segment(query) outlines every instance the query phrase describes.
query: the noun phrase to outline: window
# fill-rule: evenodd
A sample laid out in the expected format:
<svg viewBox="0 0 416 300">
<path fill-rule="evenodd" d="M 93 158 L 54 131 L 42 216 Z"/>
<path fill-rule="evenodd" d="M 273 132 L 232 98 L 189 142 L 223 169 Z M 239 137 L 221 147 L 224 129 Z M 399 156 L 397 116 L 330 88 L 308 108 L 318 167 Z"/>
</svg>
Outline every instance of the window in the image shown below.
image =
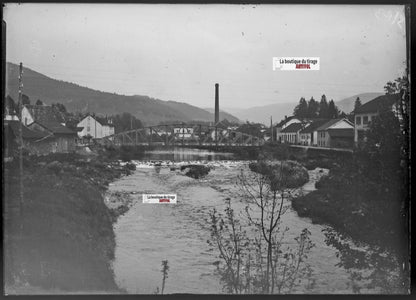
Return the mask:
<svg viewBox="0 0 416 300">
<path fill-rule="evenodd" d="M 366 124 L 368 124 L 368 116 L 364 116 L 363 118 L 363 122 L 364 126 Z"/>
<path fill-rule="evenodd" d="M 362 117 L 358 116 L 356 118 L 356 125 L 361 125 L 361 118 Z"/>
<path fill-rule="evenodd" d="M 89 133 L 90 129 L 90 126 L 87 126 L 87 130 Z"/>
</svg>

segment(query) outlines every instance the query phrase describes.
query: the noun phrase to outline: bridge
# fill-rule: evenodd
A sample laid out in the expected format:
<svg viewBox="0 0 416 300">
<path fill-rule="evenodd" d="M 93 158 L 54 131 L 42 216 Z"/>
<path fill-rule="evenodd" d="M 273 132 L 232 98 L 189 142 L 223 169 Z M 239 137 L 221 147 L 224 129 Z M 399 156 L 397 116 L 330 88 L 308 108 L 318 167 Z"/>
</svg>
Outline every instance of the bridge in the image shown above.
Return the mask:
<svg viewBox="0 0 416 300">
<path fill-rule="evenodd" d="M 264 144 L 264 139 L 259 137 L 240 132 L 235 130 L 223 128 L 220 126 L 213 126 L 202 124 L 183 124 L 174 124 L 150 126 L 117 133 L 103 138 L 100 142 L 105 145 L 124 146 L 154 145 L 169 146 L 189 146 L 193 145 L 206 146 L 233 146 L 238 147 L 245 146 L 259 146 Z"/>
</svg>

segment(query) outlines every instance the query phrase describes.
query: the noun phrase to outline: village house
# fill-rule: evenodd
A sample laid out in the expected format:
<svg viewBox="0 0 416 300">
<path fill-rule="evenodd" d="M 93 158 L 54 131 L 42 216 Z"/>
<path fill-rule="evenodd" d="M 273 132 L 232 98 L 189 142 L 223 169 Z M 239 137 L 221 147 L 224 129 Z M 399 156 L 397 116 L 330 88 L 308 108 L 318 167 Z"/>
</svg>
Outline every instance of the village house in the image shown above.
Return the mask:
<svg viewBox="0 0 416 300">
<path fill-rule="evenodd" d="M 29 129 L 28 127 L 22 124 L 22 131 L 23 149 L 27 152 L 32 155 L 44 155 L 52 152 L 52 146 L 54 142 L 54 137 L 46 133 Z M 18 150 L 18 146 L 20 142 L 19 131 L 19 121 L 13 120 L 3 120 L 4 129 L 3 127 L 4 141 L 3 150 L 4 157 L 12 157 Z"/>
<path fill-rule="evenodd" d="M 322 125 L 316 129 L 317 135 L 317 147 L 342 148 L 352 148 L 353 144 L 354 132 L 354 126 L 351 122 L 344 118 L 340 118 L 336 119 L 332 119 Z"/>
<path fill-rule="evenodd" d="M 286 116 L 284 117 L 286 118 L 274 126 L 273 132 L 274 138 L 273 136 L 273 140 L 280 142 L 284 141 L 283 140 L 283 136 L 281 133 L 281 131 L 290 125 L 294 123 L 301 123 L 301 121 L 300 119 L 293 116 L 288 117 Z"/>
<path fill-rule="evenodd" d="M 28 126 L 28 128 L 39 132 L 39 131 L 48 134 L 48 136 L 53 137 L 50 143 L 49 152 L 56 153 L 56 152 L 61 153 L 65 153 L 74 152 L 76 148 L 76 143 L 77 137 L 77 133 L 68 128 L 56 122 L 39 122 L 35 121 Z"/>
<path fill-rule="evenodd" d="M 113 135 L 115 132 L 113 124 L 111 119 L 105 118 L 101 118 L 97 116 L 88 115 L 82 119 L 76 126 L 81 129 L 78 133 L 78 137 L 85 137 L 89 136 L 95 139 L 100 139 L 107 136 Z"/>
<path fill-rule="evenodd" d="M 70 129 L 65 126 L 65 118 L 62 112 L 59 111 L 51 106 L 41 105 L 25 105 L 22 110 L 22 123 L 30 129 L 30 130 L 46 134 L 45 139 L 45 144 L 47 141 L 47 146 L 42 147 L 41 154 L 53 153 L 57 152 L 62 153 L 74 152 L 75 151 L 77 135 L 76 132 Z"/>
<path fill-rule="evenodd" d="M 25 126 L 29 126 L 31 124 L 35 121 L 39 123 L 47 122 L 51 123 L 52 122 L 62 124 L 60 125 L 65 126 L 65 118 L 62 112 L 60 112 L 52 106 L 42 105 L 24 105 L 22 111 L 22 121 Z"/>
<path fill-rule="evenodd" d="M 364 133 L 369 127 L 369 125 L 373 119 L 379 115 L 383 111 L 390 110 L 396 113 L 398 112 L 396 105 L 400 98 L 400 94 L 392 94 L 394 95 L 387 94 L 378 97 L 364 104 L 355 111 L 354 122 L 354 140 L 355 144 L 365 139 L 364 138 Z"/>
<path fill-rule="evenodd" d="M 303 122 L 305 123 L 293 123 L 281 130 L 279 134 L 280 138 L 280 141 L 283 143 L 295 144 L 299 144 L 300 142 L 299 132 L 305 128 L 308 124 L 308 123 Z"/>
<path fill-rule="evenodd" d="M 303 129 L 299 132 L 300 142 L 301 145 L 310 146 L 317 146 L 318 144 L 318 135 L 317 128 L 318 128 L 323 125 L 329 121 L 329 119 L 319 119 L 321 120 L 316 120 L 311 123 L 305 128 Z"/>
</svg>

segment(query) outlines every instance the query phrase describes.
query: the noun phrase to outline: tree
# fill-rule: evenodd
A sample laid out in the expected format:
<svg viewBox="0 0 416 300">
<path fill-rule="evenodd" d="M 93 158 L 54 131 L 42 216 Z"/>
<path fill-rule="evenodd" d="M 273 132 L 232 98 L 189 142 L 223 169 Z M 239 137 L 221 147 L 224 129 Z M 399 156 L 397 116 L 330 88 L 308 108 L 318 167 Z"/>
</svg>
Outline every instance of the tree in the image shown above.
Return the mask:
<svg viewBox="0 0 416 300">
<path fill-rule="evenodd" d="M 252 123 L 247 121 L 245 124 L 240 125 L 237 129 L 238 132 L 240 132 L 254 136 L 261 137 L 263 136 L 262 127 L 263 129 L 263 124 L 259 123 Z"/>
<path fill-rule="evenodd" d="M 64 104 L 60 103 L 52 103 L 52 105 L 51 105 L 53 109 L 55 109 L 59 112 L 66 114 L 67 112 L 67 110 Z"/>
<path fill-rule="evenodd" d="M 328 244 L 334 246 L 339 252 L 341 261 L 340 265 L 349 270 L 354 278 L 361 279 L 368 279 L 370 286 L 380 286 L 384 293 L 407 293 L 410 286 L 409 253 L 409 204 L 410 200 L 409 187 L 408 110 L 408 86 L 407 77 L 403 76 L 392 82 L 388 82 L 385 87 L 386 93 L 399 95 L 398 102 L 400 117 L 396 116 L 389 107 L 385 107 L 380 111 L 379 115 L 372 120 L 365 134 L 365 139 L 360 148 L 354 152 L 352 162 L 348 161 L 340 170 L 343 178 L 351 178 L 352 183 L 347 185 L 344 190 L 357 190 L 355 197 L 348 197 L 349 201 L 354 203 L 354 211 L 362 211 L 362 221 L 355 217 L 351 218 L 354 223 L 359 224 L 355 234 L 362 238 L 357 241 L 364 242 L 369 246 L 364 251 L 359 249 L 352 249 L 348 242 L 349 236 L 329 230 L 326 234 Z M 351 227 L 356 226 L 352 224 L 346 226 Z M 337 189 L 336 194 L 341 194 Z"/>
<path fill-rule="evenodd" d="M 295 108 L 293 113 L 295 117 L 297 117 L 302 119 L 307 117 L 308 113 L 308 104 L 303 96 L 302 98 L 301 96 L 299 103 Z"/>
<path fill-rule="evenodd" d="M 319 109 L 319 104 L 312 96 L 311 98 L 308 102 L 308 110 L 307 117 L 310 118 L 314 118 L 318 117 Z"/>
<path fill-rule="evenodd" d="M 357 97 L 354 104 L 354 108 L 353 112 L 355 113 L 361 106 L 362 105 L 361 101 L 359 97 Z"/>
<path fill-rule="evenodd" d="M 35 104 L 35 105 L 39 105 L 42 106 L 43 104 L 43 102 L 39 99 L 38 99 Z"/>
<path fill-rule="evenodd" d="M 328 117 L 332 119 L 337 118 L 338 118 L 340 113 L 337 107 L 332 99 L 329 101 L 328 110 Z"/>
<path fill-rule="evenodd" d="M 305 228 L 295 240 L 297 247 L 284 249 L 281 240 L 288 228 L 281 230 L 281 217 L 288 208 L 284 203 L 291 194 L 291 190 L 303 184 L 308 177 L 306 171 L 302 168 L 300 173 L 299 165 L 292 162 L 281 162 L 271 165 L 263 161 L 249 164 L 251 173 L 247 176 L 243 171 L 239 177 L 239 184 L 250 204 L 245 208 L 249 223 L 247 230 L 252 229 L 251 236 L 246 231 L 236 217 L 229 200 L 227 204 L 225 219 L 215 212 L 211 213 L 211 236 L 210 245 L 218 248 L 223 264 L 219 263 L 217 268 L 224 286 L 229 293 L 264 293 L 268 294 L 279 293 L 288 293 L 306 278 L 310 279 L 312 271 L 306 260 L 308 252 L 314 246 L 310 239 L 310 232 Z M 307 285 L 310 287 L 310 280 Z"/>
<path fill-rule="evenodd" d="M 23 94 L 22 95 L 22 105 L 30 105 L 30 99 L 27 95 Z"/>
<path fill-rule="evenodd" d="M 134 116 L 129 113 L 124 113 L 109 117 L 113 120 L 113 124 L 115 128 L 115 133 L 117 133 L 129 130 L 134 129 L 142 128 L 143 126 L 141 121 Z"/>
<path fill-rule="evenodd" d="M 325 95 L 322 95 L 321 100 L 319 106 L 319 117 L 322 118 L 328 118 L 328 103 Z"/>
</svg>

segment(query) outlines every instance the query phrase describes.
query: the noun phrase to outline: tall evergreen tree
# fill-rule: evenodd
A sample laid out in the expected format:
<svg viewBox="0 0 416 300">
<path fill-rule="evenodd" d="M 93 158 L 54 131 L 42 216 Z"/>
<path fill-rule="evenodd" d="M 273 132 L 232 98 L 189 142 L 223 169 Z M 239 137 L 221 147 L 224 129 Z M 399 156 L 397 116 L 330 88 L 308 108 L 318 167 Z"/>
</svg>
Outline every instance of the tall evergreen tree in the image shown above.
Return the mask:
<svg viewBox="0 0 416 300">
<path fill-rule="evenodd" d="M 321 98 L 321 100 L 319 106 L 319 117 L 322 118 L 328 118 L 328 103 L 325 95 L 323 94 Z"/>
<path fill-rule="evenodd" d="M 357 109 L 361 107 L 362 104 L 360 99 L 361 98 L 357 97 L 354 104 L 354 108 L 353 112 L 355 113 Z"/>
<path fill-rule="evenodd" d="M 310 118 L 314 118 L 318 117 L 319 109 L 319 104 L 312 96 L 311 98 L 308 102 L 308 112 L 307 117 Z"/>
<path fill-rule="evenodd" d="M 306 118 L 308 114 L 308 104 L 303 96 L 302 98 L 301 96 L 299 103 L 295 108 L 293 113 L 295 117 L 302 118 Z"/>
<path fill-rule="evenodd" d="M 333 100 L 332 98 L 329 102 L 328 107 L 328 117 L 332 119 L 334 118 L 338 118 L 340 113 L 338 109 Z"/>
</svg>

